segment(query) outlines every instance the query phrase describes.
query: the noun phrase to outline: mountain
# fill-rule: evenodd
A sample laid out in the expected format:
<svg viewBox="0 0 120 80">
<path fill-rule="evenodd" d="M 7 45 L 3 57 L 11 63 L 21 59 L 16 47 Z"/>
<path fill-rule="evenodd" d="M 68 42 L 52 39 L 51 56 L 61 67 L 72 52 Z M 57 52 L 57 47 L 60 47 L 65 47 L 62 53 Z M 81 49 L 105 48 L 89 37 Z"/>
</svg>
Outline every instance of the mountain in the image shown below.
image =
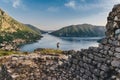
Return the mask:
<svg viewBox="0 0 120 80">
<path fill-rule="evenodd" d="M 79 25 L 72 25 L 62 28 L 59 30 L 55 31 L 49 34 L 60 37 L 93 37 L 104 36 L 105 34 L 104 35 L 105 31 L 105 27 L 101 26 L 96 26 L 89 24 L 83 24 Z"/>
<path fill-rule="evenodd" d="M 33 30 L 41 34 L 43 34 L 47 32 L 45 31 L 44 31 L 30 24 L 24 24 Z"/>
<path fill-rule="evenodd" d="M 17 41 L 24 41 L 24 43 L 34 41 L 42 37 L 41 36 L 38 32 L 37 32 L 34 30 L 33 30 L 27 26 L 17 21 L 11 17 L 1 9 L 0 10 L 0 43 L 1 43 L 5 42 L 9 44 L 10 43 Z"/>
</svg>

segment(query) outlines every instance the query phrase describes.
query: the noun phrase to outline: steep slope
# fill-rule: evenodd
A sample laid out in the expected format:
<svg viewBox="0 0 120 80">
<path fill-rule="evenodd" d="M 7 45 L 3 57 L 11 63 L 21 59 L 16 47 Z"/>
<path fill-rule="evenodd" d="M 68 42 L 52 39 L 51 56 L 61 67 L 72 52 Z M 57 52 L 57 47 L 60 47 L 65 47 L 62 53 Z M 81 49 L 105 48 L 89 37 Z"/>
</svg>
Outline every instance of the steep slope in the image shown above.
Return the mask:
<svg viewBox="0 0 120 80">
<path fill-rule="evenodd" d="M 45 31 L 44 31 L 30 24 L 24 24 L 33 30 L 41 34 L 43 34 L 47 32 Z"/>
<path fill-rule="evenodd" d="M 65 27 L 59 30 L 55 31 L 49 34 L 55 35 L 53 36 L 64 37 L 91 37 L 104 36 L 105 34 L 104 35 L 105 29 L 105 27 L 101 26 L 95 26 L 88 24 L 83 24 L 79 25 L 73 25 Z"/>
<path fill-rule="evenodd" d="M 17 21 L 11 17 L 6 13 L 2 10 L 0 8 L 0 43 L 7 42 L 5 43 L 9 43 L 8 44 L 13 42 L 14 40 L 14 43 L 16 39 L 19 40 L 17 39 L 21 39 L 22 42 L 24 39 L 24 43 L 34 41 L 40 38 L 41 37 L 39 33 L 35 31 L 21 23 Z"/>
</svg>

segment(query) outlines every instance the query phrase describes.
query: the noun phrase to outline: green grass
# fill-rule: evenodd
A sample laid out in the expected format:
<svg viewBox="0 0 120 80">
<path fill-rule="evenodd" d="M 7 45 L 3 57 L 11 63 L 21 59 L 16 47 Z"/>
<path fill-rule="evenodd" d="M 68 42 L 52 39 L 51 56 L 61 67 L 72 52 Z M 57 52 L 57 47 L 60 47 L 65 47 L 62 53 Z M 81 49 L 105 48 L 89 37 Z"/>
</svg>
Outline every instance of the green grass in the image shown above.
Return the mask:
<svg viewBox="0 0 120 80">
<path fill-rule="evenodd" d="M 36 51 L 35 52 L 35 53 L 46 54 L 63 54 L 63 51 L 58 49 L 41 49 Z M 5 56 L 11 55 L 14 54 L 20 55 L 20 54 L 24 55 L 28 55 L 30 53 L 28 52 L 24 52 L 14 51 L 10 51 L 0 50 L 0 57 Z"/>
<path fill-rule="evenodd" d="M 15 54 L 20 54 L 20 52 L 14 51 L 10 51 L 0 50 L 0 57 L 3 56 L 5 56 Z"/>
<path fill-rule="evenodd" d="M 39 52 L 41 54 L 63 54 L 63 51 L 58 49 L 42 49 L 35 51 L 36 53 Z"/>
</svg>

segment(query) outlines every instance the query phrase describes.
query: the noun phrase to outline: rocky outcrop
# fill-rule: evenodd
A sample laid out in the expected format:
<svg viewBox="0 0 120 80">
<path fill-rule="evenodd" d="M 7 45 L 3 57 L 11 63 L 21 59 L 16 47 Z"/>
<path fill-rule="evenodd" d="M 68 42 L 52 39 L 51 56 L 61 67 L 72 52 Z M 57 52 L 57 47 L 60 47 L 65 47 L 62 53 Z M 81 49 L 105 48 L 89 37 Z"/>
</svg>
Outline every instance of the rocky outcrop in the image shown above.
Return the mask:
<svg viewBox="0 0 120 80">
<path fill-rule="evenodd" d="M 91 47 L 88 49 L 84 49 L 80 51 L 74 52 L 76 51 L 70 51 L 66 52 L 67 54 L 72 53 L 72 55 L 49 55 L 36 54 L 22 55 L 14 55 L 6 57 L 4 57 L 0 59 L 1 63 L 5 63 L 3 65 L 7 67 L 5 69 L 1 68 L 2 71 L 0 72 L 0 76 L 1 74 L 7 75 L 14 80 L 120 80 L 120 35 L 118 32 L 116 35 L 116 30 L 119 29 L 120 24 L 119 23 L 120 9 L 120 5 L 116 5 L 108 17 L 108 22 L 106 27 L 107 29 L 106 36 L 99 45 L 99 47 Z M 118 19 L 115 19 L 114 21 L 115 16 L 118 16 Z M 3 79 L 1 75 L 0 78 L 1 79 Z M 117 25 L 113 25 L 113 23 L 115 24 Z"/>
</svg>

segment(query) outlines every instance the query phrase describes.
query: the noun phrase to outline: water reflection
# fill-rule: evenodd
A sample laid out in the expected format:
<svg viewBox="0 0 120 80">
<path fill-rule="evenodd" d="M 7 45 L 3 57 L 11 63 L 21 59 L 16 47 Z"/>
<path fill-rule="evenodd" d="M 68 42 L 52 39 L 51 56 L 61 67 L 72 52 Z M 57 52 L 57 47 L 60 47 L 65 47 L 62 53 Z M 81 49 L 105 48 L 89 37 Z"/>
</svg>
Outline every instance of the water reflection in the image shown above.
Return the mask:
<svg viewBox="0 0 120 80">
<path fill-rule="evenodd" d="M 68 41 L 72 41 L 73 43 L 73 41 L 77 42 L 84 41 L 96 41 L 102 38 L 100 37 L 83 37 L 85 38 L 81 37 L 59 37 L 62 39 Z"/>
</svg>

